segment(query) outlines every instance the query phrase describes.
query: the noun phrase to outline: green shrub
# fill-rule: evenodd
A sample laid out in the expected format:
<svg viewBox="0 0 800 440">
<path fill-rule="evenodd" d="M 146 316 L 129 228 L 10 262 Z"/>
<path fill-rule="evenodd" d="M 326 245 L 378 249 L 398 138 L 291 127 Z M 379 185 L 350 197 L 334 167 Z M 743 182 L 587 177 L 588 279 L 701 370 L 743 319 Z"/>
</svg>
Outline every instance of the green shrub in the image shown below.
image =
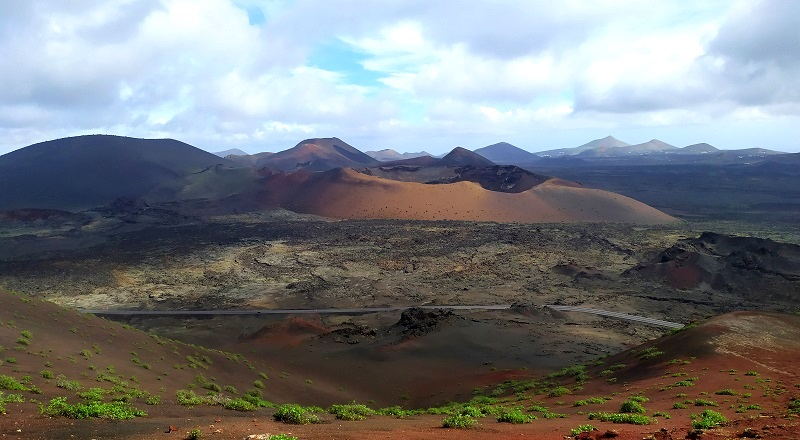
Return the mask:
<svg viewBox="0 0 800 440">
<path fill-rule="evenodd" d="M 719 405 L 715 402 L 710 400 L 697 398 L 694 402 L 694 406 L 710 406 L 715 407 Z"/>
<path fill-rule="evenodd" d="M 196 393 L 191 390 L 181 389 L 176 391 L 176 400 L 179 405 L 186 406 L 196 406 L 205 403 L 204 399 L 196 395 Z"/>
<path fill-rule="evenodd" d="M 145 400 L 145 404 L 150 405 L 157 405 L 161 404 L 161 397 L 157 395 L 149 395 Z"/>
<path fill-rule="evenodd" d="M 638 357 L 643 360 L 649 360 L 661 356 L 665 353 L 655 347 L 649 347 L 638 352 Z"/>
<path fill-rule="evenodd" d="M 253 382 L 253 386 L 259 389 L 264 389 L 265 385 L 264 384 L 261 380 L 256 380 Z"/>
<path fill-rule="evenodd" d="M 592 397 L 585 399 L 576 401 L 573 406 L 578 407 L 584 406 L 592 404 L 602 404 L 609 400 L 612 400 L 608 397 Z"/>
<path fill-rule="evenodd" d="M 536 416 L 524 413 L 517 409 L 507 410 L 502 413 L 497 417 L 497 421 L 505 423 L 519 424 L 530 423 L 531 421 L 536 419 Z"/>
<path fill-rule="evenodd" d="M 474 427 L 477 423 L 475 418 L 465 415 L 460 414 L 456 414 L 447 417 L 442 420 L 442 428 L 468 429 Z"/>
<path fill-rule="evenodd" d="M 640 395 L 629 396 L 628 400 L 641 403 L 645 403 L 649 402 L 650 399 L 644 396 Z"/>
<path fill-rule="evenodd" d="M 687 407 L 687 405 L 685 403 L 681 402 L 675 402 L 672 408 L 675 409 L 686 409 Z"/>
<path fill-rule="evenodd" d="M 276 435 L 271 435 L 268 440 L 298 440 L 298 438 L 290 435 L 288 434 L 274 434 Z"/>
<path fill-rule="evenodd" d="M 738 394 L 734 391 L 735 390 L 730 389 L 722 389 L 715 392 L 716 395 L 723 395 L 734 396 Z"/>
<path fill-rule="evenodd" d="M 186 440 L 200 440 L 202 437 L 202 431 L 198 429 L 192 429 L 188 434 L 186 438 Z"/>
<path fill-rule="evenodd" d="M 53 399 L 46 405 L 40 406 L 40 411 L 43 415 L 47 415 L 52 417 L 59 416 L 76 419 L 84 419 L 93 417 L 120 420 L 124 420 L 146 416 L 145 412 L 132 407 L 126 403 L 120 402 L 111 402 L 107 403 L 95 401 L 85 403 L 69 404 L 66 397 L 58 397 Z"/>
<path fill-rule="evenodd" d="M 607 413 L 602 412 L 598 413 L 589 413 L 589 420 L 597 420 L 606 422 L 642 425 L 651 424 L 651 419 L 645 415 L 625 413 Z"/>
<path fill-rule="evenodd" d="M 351 421 L 363 420 L 367 417 L 376 414 L 374 410 L 362 404 L 347 404 L 343 405 L 332 405 L 328 410 L 329 413 L 335 415 L 337 419 Z"/>
<path fill-rule="evenodd" d="M 257 407 L 252 403 L 242 398 L 238 398 L 225 401 L 223 405 L 225 409 L 240 411 L 254 411 Z"/>
<path fill-rule="evenodd" d="M 570 431 L 570 435 L 574 437 L 575 437 L 585 432 L 590 432 L 596 430 L 597 430 L 597 428 L 590 424 L 583 424 L 585 425 L 580 425 Z"/>
<path fill-rule="evenodd" d="M 102 401 L 106 390 L 98 387 L 94 387 L 78 394 L 78 398 L 79 397 L 85 400 L 94 401 Z"/>
<path fill-rule="evenodd" d="M 303 424 L 318 423 L 319 421 L 318 417 L 310 412 L 303 406 L 295 404 L 285 404 L 279 406 L 273 416 L 276 421 L 291 424 Z"/>
<path fill-rule="evenodd" d="M 711 410 L 705 410 L 699 414 L 692 414 L 691 416 L 693 429 L 710 429 L 727 422 L 727 420 L 721 413 Z"/>
<path fill-rule="evenodd" d="M 623 413 L 640 414 L 644 414 L 647 412 L 643 405 L 637 401 L 630 400 L 623 402 L 620 408 L 620 412 Z"/>
<path fill-rule="evenodd" d="M 800 414 L 800 398 L 795 398 L 790 400 L 788 406 L 788 410 L 789 414 Z"/>
<path fill-rule="evenodd" d="M 55 377 L 53 372 L 49 370 L 42 370 L 40 373 L 43 378 L 46 379 L 52 379 Z"/>
<path fill-rule="evenodd" d="M 65 389 L 69 391 L 76 391 L 82 388 L 81 384 L 77 381 L 67 379 L 64 375 L 60 375 L 56 383 L 57 387 Z"/>
<path fill-rule="evenodd" d="M 750 370 L 752 371 L 747 371 L 745 374 L 745 376 L 759 376 L 759 373 L 756 371 L 754 371 Z"/>
<path fill-rule="evenodd" d="M 15 391 L 26 391 L 29 389 L 20 382 L 14 378 L 10 376 L 0 374 L 0 389 L 4 390 Z"/>
<path fill-rule="evenodd" d="M 571 391 L 567 388 L 563 386 L 558 386 L 560 387 L 553 388 L 548 394 L 549 397 L 559 397 L 571 393 Z"/>
<path fill-rule="evenodd" d="M 667 419 L 671 419 L 671 415 L 669 413 L 665 412 L 662 412 L 658 411 L 660 412 L 655 412 L 650 416 L 653 417 L 661 417 Z"/>
<path fill-rule="evenodd" d="M 27 330 L 24 330 L 20 332 L 20 336 L 23 338 L 28 339 L 32 339 L 32 334 L 31 332 Z"/>
</svg>

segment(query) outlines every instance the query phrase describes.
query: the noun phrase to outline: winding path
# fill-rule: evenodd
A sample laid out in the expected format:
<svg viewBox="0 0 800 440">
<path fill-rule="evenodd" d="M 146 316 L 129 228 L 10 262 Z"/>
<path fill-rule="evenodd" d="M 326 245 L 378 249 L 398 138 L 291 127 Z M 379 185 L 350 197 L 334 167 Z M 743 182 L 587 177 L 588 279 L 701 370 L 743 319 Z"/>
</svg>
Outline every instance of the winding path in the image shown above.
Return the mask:
<svg viewBox="0 0 800 440">
<path fill-rule="evenodd" d="M 239 310 L 93 310 L 81 309 L 80 312 L 103 316 L 210 316 L 233 315 L 276 315 L 299 314 L 354 314 L 403 311 L 412 308 L 428 309 L 465 310 L 507 310 L 513 307 L 509 304 L 502 304 L 498 305 L 437 305 L 352 308 L 291 309 L 261 309 Z M 567 312 L 580 312 L 635 322 L 653 326 L 675 329 L 683 328 L 683 324 L 651 318 L 610 311 L 578 306 L 556 305 L 544 305 L 550 309 Z"/>
</svg>

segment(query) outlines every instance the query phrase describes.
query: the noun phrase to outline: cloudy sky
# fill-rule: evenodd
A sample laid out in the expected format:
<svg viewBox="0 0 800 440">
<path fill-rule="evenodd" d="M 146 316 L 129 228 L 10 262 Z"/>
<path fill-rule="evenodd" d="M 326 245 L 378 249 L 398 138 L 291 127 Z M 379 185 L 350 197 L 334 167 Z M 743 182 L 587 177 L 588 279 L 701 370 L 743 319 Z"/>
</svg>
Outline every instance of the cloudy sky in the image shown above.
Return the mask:
<svg viewBox="0 0 800 440">
<path fill-rule="evenodd" d="M 309 137 L 337 136 L 362 149 L 393 148 L 402 151 L 426 150 L 437 154 L 454 146 L 478 147 L 503 140 L 533 151 L 577 145 L 610 133 L 632 144 L 655 138 L 680 146 L 705 141 L 722 148 L 761 147 L 800 151 L 800 1 L 664 0 L 527 0 L 379 0 L 0 0 L 0 154 L 45 139 L 88 133 L 106 133 L 144 137 L 174 137 L 211 151 L 235 147 L 251 152 L 280 150 Z"/>
</svg>

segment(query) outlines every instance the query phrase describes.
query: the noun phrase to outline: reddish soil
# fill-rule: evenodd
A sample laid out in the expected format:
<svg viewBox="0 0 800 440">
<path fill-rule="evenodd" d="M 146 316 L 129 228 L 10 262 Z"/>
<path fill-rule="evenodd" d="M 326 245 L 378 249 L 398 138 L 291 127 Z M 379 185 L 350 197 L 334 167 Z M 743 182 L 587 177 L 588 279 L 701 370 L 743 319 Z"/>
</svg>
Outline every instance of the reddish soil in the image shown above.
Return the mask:
<svg viewBox="0 0 800 440">
<path fill-rule="evenodd" d="M 599 428 L 590 439 L 615 429 L 619 439 L 633 440 L 652 435 L 657 439 L 684 439 L 690 427 L 690 416 L 710 407 L 695 405 L 697 399 L 713 401 L 712 409 L 724 414 L 731 422 L 703 434 L 705 439 L 739 438 L 746 428 L 752 428 L 761 438 L 796 439 L 800 434 L 800 420 L 788 413 L 789 400 L 800 395 L 797 362 L 800 357 L 800 316 L 749 312 L 730 313 L 606 359 L 586 369 L 590 380 L 578 388 L 573 378 L 555 379 L 573 391 L 558 398 L 526 391 L 506 404 L 528 408 L 532 404 L 547 406 L 553 412 L 566 414 L 566 418 L 538 419 L 523 425 L 500 424 L 490 417 L 481 419 L 477 428 L 469 430 L 449 430 L 440 428 L 442 416 L 425 415 L 401 419 L 375 416 L 359 422 L 342 422 L 322 413 L 323 424 L 298 426 L 280 424 L 271 420 L 272 409 L 243 413 L 205 406 L 186 408 L 174 403 L 174 389 L 185 388 L 199 373 L 223 385 L 233 385 L 242 390 L 249 388 L 258 371 L 270 367 L 229 358 L 223 353 L 165 340 L 99 318 L 83 316 L 47 303 L 4 294 L 1 313 L 0 342 L 5 348 L 0 373 L 21 379 L 28 374 L 42 394 L 23 393 L 25 398 L 46 401 L 55 396 L 67 396 L 73 402 L 78 400 L 74 392 L 56 386 L 56 380 L 42 378 L 42 368 L 78 381 L 85 387 L 109 385 L 95 379 L 95 374 L 111 365 L 123 381 L 136 375 L 138 387 L 163 397 L 161 405 L 148 406 L 136 399 L 132 405 L 146 409 L 151 415 L 129 421 L 75 420 L 40 416 L 34 403 L 7 403 L 7 414 L 0 417 L 0 436 L 12 439 L 182 439 L 190 429 L 200 428 L 208 438 L 241 439 L 250 434 L 290 432 L 302 439 L 462 439 L 497 438 L 561 439 L 573 427 L 589 423 Z M 668 412 L 672 418 L 656 417 L 651 424 L 638 426 L 589 421 L 586 414 L 597 411 L 618 412 L 621 402 L 633 395 L 647 396 L 647 413 Z M 267 380 L 266 395 L 279 401 L 307 401 L 324 392 L 335 394 L 334 384 L 308 387 L 289 379 L 285 381 Z M 475 379 L 476 386 L 526 377 L 519 372 L 498 372 Z M 573 402 L 595 396 L 609 396 L 605 403 L 574 407 Z M 205 366 L 191 367 L 187 356 L 208 357 Z M 304 322 L 290 327 L 304 331 L 319 332 L 318 326 Z M 27 344 L 17 342 L 24 329 L 32 334 Z M 686 409 L 672 409 L 675 402 L 686 402 Z M 690 380 L 692 386 L 676 386 L 678 382 Z M 758 405 L 758 409 L 736 410 L 748 405 Z M 136 364 L 134 357 L 147 364 L 149 369 Z M 172 425 L 177 432 L 164 432 Z M 431 390 L 442 384 L 430 383 Z"/>
</svg>

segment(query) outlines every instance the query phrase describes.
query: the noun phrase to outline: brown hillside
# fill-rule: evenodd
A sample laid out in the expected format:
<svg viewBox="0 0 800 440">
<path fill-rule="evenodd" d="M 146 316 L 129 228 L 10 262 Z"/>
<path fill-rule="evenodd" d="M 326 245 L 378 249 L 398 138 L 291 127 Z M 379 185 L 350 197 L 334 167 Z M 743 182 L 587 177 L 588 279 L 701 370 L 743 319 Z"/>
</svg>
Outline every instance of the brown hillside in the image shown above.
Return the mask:
<svg viewBox="0 0 800 440">
<path fill-rule="evenodd" d="M 564 185 L 559 180 L 551 180 L 521 193 L 506 193 L 487 190 L 472 182 L 433 185 L 389 180 L 362 174 L 350 169 L 338 169 L 322 173 L 274 174 L 265 184 L 264 203 L 276 205 L 298 212 L 337 218 L 381 218 L 490 221 L 534 223 L 539 222 L 612 222 L 654 224 L 676 221 L 673 217 L 627 197 L 605 191 Z"/>
</svg>

